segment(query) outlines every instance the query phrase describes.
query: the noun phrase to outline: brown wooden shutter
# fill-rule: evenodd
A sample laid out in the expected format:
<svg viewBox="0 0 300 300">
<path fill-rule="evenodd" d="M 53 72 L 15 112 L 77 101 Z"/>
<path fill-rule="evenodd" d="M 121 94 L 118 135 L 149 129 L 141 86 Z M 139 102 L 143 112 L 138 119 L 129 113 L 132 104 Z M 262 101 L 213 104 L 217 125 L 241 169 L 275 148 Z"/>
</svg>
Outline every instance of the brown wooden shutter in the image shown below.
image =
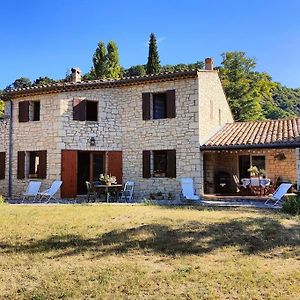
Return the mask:
<svg viewBox="0 0 300 300">
<path fill-rule="evenodd" d="M 78 157 L 78 151 L 72 150 L 62 150 L 61 163 L 61 181 L 62 179 L 61 196 L 63 198 L 72 198 L 76 197 L 77 193 L 77 187 L 78 165 L 77 161 Z"/>
<path fill-rule="evenodd" d="M 39 160 L 38 173 L 38 178 L 43 179 L 45 179 L 47 175 L 47 152 L 46 150 L 44 151 L 38 151 Z"/>
<path fill-rule="evenodd" d="M 81 121 L 85 121 L 86 119 L 86 100 L 78 99 L 79 98 L 74 98 L 73 101 L 73 120 Z"/>
<path fill-rule="evenodd" d="M 146 150 L 144 151 L 143 152 L 143 178 L 149 178 L 151 177 L 150 168 L 150 151 Z"/>
<path fill-rule="evenodd" d="M 5 179 L 5 159 L 6 153 L 4 152 L 0 152 L 0 180 L 3 179 Z"/>
<path fill-rule="evenodd" d="M 150 118 L 150 104 L 151 94 L 149 93 L 143 93 L 142 96 L 142 106 L 143 116 L 143 120 L 149 120 Z"/>
<path fill-rule="evenodd" d="M 176 117 L 176 113 L 175 94 L 175 90 L 170 90 L 168 91 L 167 92 L 167 106 L 166 104 L 167 110 L 167 118 L 174 118 Z"/>
<path fill-rule="evenodd" d="M 117 182 L 121 184 L 122 182 L 123 173 L 122 164 L 122 152 L 120 151 L 110 151 L 108 152 L 107 153 L 107 169 L 106 173 L 116 177 L 117 178 Z"/>
<path fill-rule="evenodd" d="M 19 102 L 19 122 L 28 122 L 29 120 L 29 101 L 21 101 L 23 102 Z"/>
<path fill-rule="evenodd" d="M 20 179 L 24 179 L 25 177 L 25 152 L 23 151 L 19 151 L 18 153 L 17 170 L 17 178 Z"/>
<path fill-rule="evenodd" d="M 167 150 L 167 177 L 172 178 L 176 178 L 176 150 Z"/>
</svg>

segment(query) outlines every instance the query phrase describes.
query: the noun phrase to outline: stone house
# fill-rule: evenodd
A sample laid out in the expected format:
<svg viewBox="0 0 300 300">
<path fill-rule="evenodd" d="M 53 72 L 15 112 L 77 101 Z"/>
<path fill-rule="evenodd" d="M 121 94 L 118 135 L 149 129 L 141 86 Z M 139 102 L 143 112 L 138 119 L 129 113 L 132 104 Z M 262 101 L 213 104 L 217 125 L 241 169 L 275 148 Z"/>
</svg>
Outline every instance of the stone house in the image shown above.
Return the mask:
<svg viewBox="0 0 300 300">
<path fill-rule="evenodd" d="M 130 180 L 135 181 L 135 198 L 148 197 L 150 193 L 161 192 L 165 195 L 171 194 L 180 197 L 180 177 L 193 177 L 196 194 L 215 193 L 215 173 L 221 171 L 220 164 L 225 164 L 223 169 L 238 173 L 239 169 L 231 166 L 238 160 L 237 155 L 233 160 L 230 145 L 217 143 L 224 140 L 221 136 L 233 136 L 231 131 L 239 132 L 239 128 L 233 127 L 228 129 L 234 122 L 217 71 L 213 71 L 212 60 L 207 58 L 205 70 L 185 71 L 148 76 L 109 80 L 81 81 L 79 70 L 72 69 L 71 82 L 50 84 L 22 89 L 13 90 L 4 94 L 5 106 L 5 118 L 0 121 L 1 142 L 0 147 L 0 194 L 12 197 L 18 197 L 24 192 L 30 180 L 42 180 L 42 189 L 48 187 L 54 179 L 62 179 L 61 197 L 70 198 L 85 193 L 85 181 L 93 181 L 98 179 L 101 172 L 115 175 L 120 183 Z M 300 128 L 299 119 L 295 119 L 296 125 L 292 128 L 293 136 L 289 135 L 296 143 L 286 145 L 285 150 L 280 146 L 279 154 L 283 151 L 288 159 L 282 162 L 289 173 L 293 173 L 293 180 L 299 180 L 299 136 Z M 242 146 L 242 151 L 249 151 Z M 262 145 L 256 143 L 257 149 Z"/>
</svg>

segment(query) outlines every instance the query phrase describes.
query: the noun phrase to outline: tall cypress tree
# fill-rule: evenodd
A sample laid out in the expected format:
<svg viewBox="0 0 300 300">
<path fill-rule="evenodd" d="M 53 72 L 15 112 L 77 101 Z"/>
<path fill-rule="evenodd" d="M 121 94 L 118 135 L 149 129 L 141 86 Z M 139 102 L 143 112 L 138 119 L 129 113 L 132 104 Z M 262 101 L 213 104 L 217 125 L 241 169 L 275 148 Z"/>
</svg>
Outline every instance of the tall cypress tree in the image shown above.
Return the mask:
<svg viewBox="0 0 300 300">
<path fill-rule="evenodd" d="M 107 62 L 106 77 L 109 78 L 119 78 L 121 74 L 121 68 L 119 60 L 118 48 L 116 43 L 114 41 L 110 41 L 107 46 Z"/>
<path fill-rule="evenodd" d="M 150 34 L 149 49 L 148 60 L 147 65 L 146 72 L 149 76 L 151 74 L 155 74 L 159 73 L 160 69 L 160 63 L 158 51 L 157 47 L 157 43 L 155 35 L 152 33 Z"/>
<path fill-rule="evenodd" d="M 102 42 L 99 42 L 97 47 L 93 56 L 93 68 L 92 72 L 94 77 L 97 78 L 102 78 L 106 77 L 106 68 L 107 60 L 105 43 L 101 41 Z"/>
</svg>

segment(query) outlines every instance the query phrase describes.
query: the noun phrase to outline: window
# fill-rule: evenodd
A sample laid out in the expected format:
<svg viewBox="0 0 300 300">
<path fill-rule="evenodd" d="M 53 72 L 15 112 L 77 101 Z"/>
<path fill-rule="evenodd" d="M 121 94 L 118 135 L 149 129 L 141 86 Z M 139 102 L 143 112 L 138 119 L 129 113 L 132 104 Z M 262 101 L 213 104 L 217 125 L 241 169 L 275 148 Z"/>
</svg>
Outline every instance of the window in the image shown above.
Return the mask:
<svg viewBox="0 0 300 300">
<path fill-rule="evenodd" d="M 5 179 L 5 159 L 6 153 L 4 152 L 0 152 L 0 180 Z"/>
<path fill-rule="evenodd" d="M 32 178 L 39 178 L 41 179 L 46 178 L 47 164 L 47 151 L 20 151 L 18 152 L 17 171 L 17 179 Z"/>
<path fill-rule="evenodd" d="M 79 99 L 74 99 L 73 102 L 73 120 L 82 121 L 98 121 L 98 101 L 85 100 Z"/>
<path fill-rule="evenodd" d="M 168 90 L 170 91 L 155 93 L 142 93 L 142 102 L 143 120 L 172 118 L 175 118 L 176 114 L 175 99 L 175 90 Z"/>
<path fill-rule="evenodd" d="M 143 178 L 157 177 L 161 177 L 176 178 L 176 150 L 156 150 L 152 151 L 146 150 L 143 153 Z"/>
<path fill-rule="evenodd" d="M 19 122 L 39 121 L 40 119 L 40 101 L 23 101 L 19 102 Z"/>
<path fill-rule="evenodd" d="M 266 170 L 265 156 L 259 155 L 240 155 L 239 158 L 239 174 L 240 178 L 248 178 L 250 175 L 248 171 L 248 170 L 250 167 L 251 166 L 255 166 L 260 170 Z"/>
<path fill-rule="evenodd" d="M 166 111 L 166 107 L 167 97 L 166 93 L 160 93 L 158 94 L 153 94 L 153 119 L 162 119 L 167 117 Z"/>
<path fill-rule="evenodd" d="M 166 177 L 167 173 L 167 151 L 153 151 L 153 177 Z"/>
</svg>

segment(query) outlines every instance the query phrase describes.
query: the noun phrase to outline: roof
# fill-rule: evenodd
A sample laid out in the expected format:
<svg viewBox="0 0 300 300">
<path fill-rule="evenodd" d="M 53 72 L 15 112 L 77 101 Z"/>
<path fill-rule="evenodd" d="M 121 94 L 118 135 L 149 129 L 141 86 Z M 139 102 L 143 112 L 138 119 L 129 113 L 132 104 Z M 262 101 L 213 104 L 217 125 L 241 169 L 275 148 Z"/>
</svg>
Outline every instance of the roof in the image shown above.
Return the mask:
<svg viewBox="0 0 300 300">
<path fill-rule="evenodd" d="M 179 79 L 192 78 L 197 76 L 199 71 L 207 72 L 211 72 L 213 71 L 199 70 L 185 70 L 183 71 L 167 72 L 151 75 L 129 77 L 118 79 L 110 79 L 96 80 L 76 82 L 63 82 L 41 85 L 34 85 L 30 87 L 24 88 L 14 89 L 3 93 L 2 99 L 6 100 L 28 96 L 55 93 L 92 89 L 107 88 L 118 87 L 132 85 L 136 85 L 146 83 L 160 82 L 167 81 L 171 81 L 175 79 Z"/>
<path fill-rule="evenodd" d="M 238 122 L 227 124 L 208 140 L 205 144 L 201 146 L 201 150 L 217 150 L 239 148 L 268 148 L 291 147 L 300 147 L 300 117 L 296 117 L 298 118 L 261 121 L 245 122 Z"/>
</svg>

